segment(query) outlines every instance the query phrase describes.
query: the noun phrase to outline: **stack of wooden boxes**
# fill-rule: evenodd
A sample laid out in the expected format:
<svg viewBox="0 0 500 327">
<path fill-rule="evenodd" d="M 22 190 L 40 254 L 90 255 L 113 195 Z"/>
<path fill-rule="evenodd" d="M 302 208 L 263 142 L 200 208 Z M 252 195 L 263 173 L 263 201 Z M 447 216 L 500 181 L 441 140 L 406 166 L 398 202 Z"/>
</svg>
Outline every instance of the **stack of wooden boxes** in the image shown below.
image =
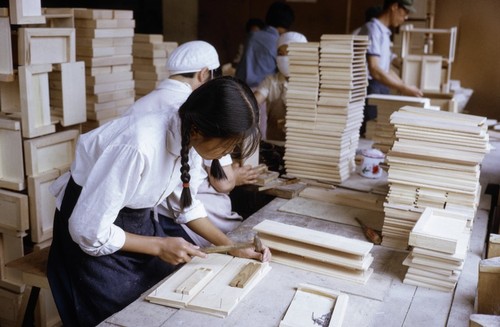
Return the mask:
<svg viewBox="0 0 500 327">
<path fill-rule="evenodd" d="M 389 190 L 385 207 L 384 226 L 382 232 L 384 236 L 382 245 L 407 249 L 409 235 L 424 208 L 429 207 L 457 212 L 467 217 L 467 227 L 471 229 L 480 195 L 480 186 L 479 181 L 480 165 L 485 155 L 489 150 L 489 145 L 486 122 L 487 118 L 411 107 L 403 107 L 391 116 L 391 123 L 395 126 L 397 140 L 387 155 Z"/>
<path fill-rule="evenodd" d="M 76 55 L 78 59 L 85 62 L 87 116 L 88 122 L 83 125 L 84 132 L 93 129 L 115 118 L 124 112 L 135 101 L 135 94 L 132 67 L 133 58 L 132 49 L 135 23 L 132 11 L 118 10 L 74 9 L 76 33 Z"/>
<path fill-rule="evenodd" d="M 341 183 L 346 180 L 355 169 L 354 158 L 359 139 L 359 130 L 362 121 L 367 82 L 367 74 L 365 60 L 366 49 L 368 41 L 366 36 L 339 35 L 322 35 L 320 44 L 319 78 L 319 97 L 315 106 L 311 104 L 293 109 L 286 122 L 287 134 L 285 162 L 287 173 L 295 176 Z M 292 92 L 291 105 L 297 105 L 296 96 L 301 96 L 306 100 L 305 92 L 299 93 L 297 87 L 292 83 Z M 306 82 L 313 83 L 316 74 L 315 60 L 311 66 L 303 65 L 311 75 Z M 293 63 L 300 58 L 301 53 L 291 52 L 290 59 Z M 291 70 L 290 79 L 299 78 L 298 73 Z M 316 92 L 310 92 L 311 99 L 316 96 Z M 292 136 L 289 143 L 288 135 Z M 316 52 L 310 52 L 314 56 Z"/>
<path fill-rule="evenodd" d="M 179 45 L 175 42 L 163 42 L 163 35 L 153 34 L 135 34 L 133 41 L 133 70 L 135 85 L 135 97 L 137 99 L 147 94 L 156 88 L 160 82 L 168 77 L 166 65 L 169 54 Z"/>
</svg>

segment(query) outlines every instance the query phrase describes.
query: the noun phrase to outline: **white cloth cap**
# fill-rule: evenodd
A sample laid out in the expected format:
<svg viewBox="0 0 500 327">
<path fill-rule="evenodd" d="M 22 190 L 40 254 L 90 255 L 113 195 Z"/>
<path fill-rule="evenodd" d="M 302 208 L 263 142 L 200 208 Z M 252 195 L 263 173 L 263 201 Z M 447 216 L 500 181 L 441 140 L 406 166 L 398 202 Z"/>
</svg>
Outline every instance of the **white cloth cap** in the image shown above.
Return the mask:
<svg viewBox="0 0 500 327">
<path fill-rule="evenodd" d="M 191 41 L 183 44 L 176 48 L 169 56 L 166 67 L 170 76 L 178 74 L 196 72 L 200 71 L 207 66 L 209 70 L 217 69 L 220 66 L 219 59 L 216 49 L 210 44 L 204 41 Z"/>
<path fill-rule="evenodd" d="M 278 48 L 283 45 L 287 45 L 291 43 L 306 43 L 307 41 L 306 37 L 302 34 L 297 32 L 288 32 L 281 34 L 278 40 Z"/>
</svg>

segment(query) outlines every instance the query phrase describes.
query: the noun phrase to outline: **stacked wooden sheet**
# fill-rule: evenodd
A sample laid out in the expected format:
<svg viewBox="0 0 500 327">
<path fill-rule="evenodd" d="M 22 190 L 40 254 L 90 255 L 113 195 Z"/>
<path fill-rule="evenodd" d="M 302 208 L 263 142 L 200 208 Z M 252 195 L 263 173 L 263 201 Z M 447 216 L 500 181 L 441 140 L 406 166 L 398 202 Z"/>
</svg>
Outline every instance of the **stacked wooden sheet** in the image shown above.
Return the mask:
<svg viewBox="0 0 500 327">
<path fill-rule="evenodd" d="M 132 69 L 132 47 L 135 23 L 132 11 L 121 10 L 75 9 L 76 47 L 76 53 L 77 59 L 85 62 L 86 72 L 87 106 L 87 123 L 83 124 L 84 131 L 91 130 L 120 115 L 134 102 L 134 83 Z"/>
<path fill-rule="evenodd" d="M 135 89 L 136 99 L 137 99 L 147 94 L 156 88 L 160 82 L 168 77 L 168 73 L 166 68 L 166 64 L 169 54 L 178 46 L 177 42 L 164 42 L 162 34 L 134 34 L 133 55 L 134 61 L 132 66 L 135 83 Z"/>
<path fill-rule="evenodd" d="M 390 122 L 390 117 L 392 113 L 404 106 L 409 106 L 425 108 L 430 108 L 430 98 L 424 98 L 394 95 L 376 94 L 372 94 L 367 96 L 367 101 L 369 105 L 377 106 L 377 116 L 372 137 L 371 138 L 374 142 L 373 147 L 381 150 L 382 152 L 387 153 L 392 146 L 395 140 L 395 130 L 393 126 Z"/>
<path fill-rule="evenodd" d="M 415 214 L 408 216 L 412 209 L 429 207 L 459 212 L 467 216 L 470 227 L 474 218 L 480 194 L 479 174 L 481 161 L 489 150 L 489 140 L 487 132 L 486 118 L 482 117 L 410 107 L 406 106 L 391 115 L 391 122 L 396 128 L 396 141 L 386 157 L 389 165 L 388 179 L 390 187 L 385 206 L 386 216 L 382 232 L 384 236 L 383 245 L 400 248 L 407 248 L 408 235 L 416 220 Z"/>
<path fill-rule="evenodd" d="M 409 242 L 413 249 L 403 264 L 409 267 L 404 279 L 404 283 L 419 286 L 424 286 L 430 288 L 446 291 L 452 291 L 458 280 L 466 257 L 470 236 L 470 230 L 467 226 L 467 216 L 460 213 L 439 209 L 426 208 L 410 233 Z"/>
<path fill-rule="evenodd" d="M 367 38 L 363 36 L 341 35 L 323 35 L 321 38 L 319 68 L 320 77 L 319 84 L 319 96 L 315 106 L 309 107 L 301 112 L 295 109 L 286 123 L 287 131 L 285 162 L 287 173 L 304 178 L 310 178 L 340 183 L 346 180 L 355 169 L 354 159 L 359 137 L 359 128 L 362 122 L 364 101 L 366 95 L 367 77 L 365 58 L 366 49 L 368 42 Z M 295 75 L 291 68 L 291 80 Z M 293 52 L 289 60 L 294 61 Z"/>
<path fill-rule="evenodd" d="M 373 247 L 372 243 L 367 242 L 309 229 L 268 220 L 265 220 L 252 228 L 257 231 L 262 243 L 270 248 L 273 254 L 272 261 L 298 268 L 316 272 L 359 283 L 365 284 L 374 270 L 369 267 L 373 261 L 373 257 L 370 252 Z"/>
</svg>

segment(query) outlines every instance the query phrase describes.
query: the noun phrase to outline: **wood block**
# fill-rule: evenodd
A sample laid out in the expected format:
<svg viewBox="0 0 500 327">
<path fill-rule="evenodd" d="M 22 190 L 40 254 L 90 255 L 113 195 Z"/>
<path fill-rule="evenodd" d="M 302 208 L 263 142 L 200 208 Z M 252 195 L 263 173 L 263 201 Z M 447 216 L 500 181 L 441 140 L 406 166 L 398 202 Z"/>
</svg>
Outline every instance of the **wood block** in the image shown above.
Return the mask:
<svg viewBox="0 0 500 327">
<path fill-rule="evenodd" d="M 45 18 L 42 14 L 41 5 L 41 0 L 9 0 L 10 16 L 11 24 L 17 25 L 36 24 L 45 24 Z"/>
<path fill-rule="evenodd" d="M 487 258 L 500 257 L 500 235 L 491 233 L 489 237 L 488 248 Z"/>
<path fill-rule="evenodd" d="M 246 264 L 237 275 L 233 278 L 229 284 L 230 286 L 235 287 L 244 288 L 248 284 L 249 284 L 254 277 L 258 272 L 260 268 L 260 265 L 256 263 L 252 262 Z"/>
<path fill-rule="evenodd" d="M 257 177 L 257 182 L 254 184 L 260 186 L 264 186 L 268 183 L 278 178 L 279 176 L 279 172 L 271 171 L 267 171 L 262 173 Z"/>
<path fill-rule="evenodd" d="M 60 70 L 60 77 L 62 92 L 62 100 L 59 107 L 62 111 L 60 118 L 61 125 L 65 127 L 85 122 L 87 118 L 86 115 L 86 105 L 85 70 L 83 62 L 73 62 L 69 63 L 61 63 L 56 69 Z"/>
<path fill-rule="evenodd" d="M 93 38 L 97 39 L 102 38 L 123 38 L 128 37 L 133 38 L 134 32 L 134 28 L 115 28 L 105 29 L 83 28 L 77 28 L 76 31 L 76 35 L 79 39 L 80 37 L 87 38 Z"/>
<path fill-rule="evenodd" d="M 471 314 L 470 317 L 469 323 L 469 327 L 495 327 L 500 326 L 500 315 L 493 315 L 475 314 Z"/>
<path fill-rule="evenodd" d="M 52 123 L 50 115 L 49 95 L 48 74 L 52 69 L 51 65 L 39 65 L 35 66 L 19 66 L 19 74 L 21 101 L 22 129 L 22 137 L 31 138 L 55 132 L 55 127 Z"/>
<path fill-rule="evenodd" d="M 49 191 L 48 188 L 60 175 L 69 169 L 69 166 L 65 169 L 54 169 L 34 177 L 28 177 L 28 190 L 30 210 L 31 238 L 34 242 L 42 242 L 52 238 L 53 220 L 56 207 L 55 204 L 55 199 Z"/>
<path fill-rule="evenodd" d="M 29 229 L 29 220 L 28 199 L 27 195 L 21 193 L 13 192 L 2 189 L 0 189 L 0 228 L 15 231 L 25 231 Z"/>
<path fill-rule="evenodd" d="M 63 169 L 68 166 L 73 162 L 75 153 L 77 139 L 80 131 L 72 129 L 24 141 L 24 148 L 26 168 L 26 174 L 31 177 L 34 177 L 45 173 L 54 169 Z"/>
<path fill-rule="evenodd" d="M 0 116 L 0 156 L 2 159 L 2 163 L 0 166 L 0 187 L 15 191 L 19 191 L 25 189 L 25 181 L 22 148 L 21 123 L 17 120 Z"/>
<path fill-rule="evenodd" d="M 10 27 L 9 18 L 7 17 L 0 17 L 0 81 L 5 82 L 12 82 L 14 79 L 14 74 L 12 52 L 11 31 Z"/>
<path fill-rule="evenodd" d="M 187 295 L 193 295 L 199 292 L 204 285 L 206 285 L 207 281 L 211 278 L 212 270 L 208 268 L 198 268 L 183 282 L 175 289 L 175 292 Z"/>
<path fill-rule="evenodd" d="M 99 9 L 74 8 L 74 14 L 75 18 L 90 19 L 113 19 L 113 10 Z"/>
<path fill-rule="evenodd" d="M 20 28 L 18 32 L 19 34 L 19 39 L 18 43 L 19 51 L 18 55 L 19 65 L 52 64 L 57 63 L 74 62 L 76 57 L 75 44 L 75 30 L 72 28 Z"/>
<path fill-rule="evenodd" d="M 484 314 L 500 315 L 500 292 L 497 291 L 500 289 L 500 257 L 496 257 L 494 258 L 486 259 L 479 261 L 479 273 L 477 293 L 477 313 Z"/>
<path fill-rule="evenodd" d="M 309 284 L 300 284 L 285 315 L 278 326 L 285 327 L 324 326 L 332 326 L 330 327 L 342 326 L 346 311 L 348 302 L 348 295 L 337 291 Z"/>
<path fill-rule="evenodd" d="M 161 34 L 143 34 L 138 33 L 134 34 L 134 44 L 135 42 L 140 43 L 162 43 L 163 41 L 163 35 Z"/>
</svg>

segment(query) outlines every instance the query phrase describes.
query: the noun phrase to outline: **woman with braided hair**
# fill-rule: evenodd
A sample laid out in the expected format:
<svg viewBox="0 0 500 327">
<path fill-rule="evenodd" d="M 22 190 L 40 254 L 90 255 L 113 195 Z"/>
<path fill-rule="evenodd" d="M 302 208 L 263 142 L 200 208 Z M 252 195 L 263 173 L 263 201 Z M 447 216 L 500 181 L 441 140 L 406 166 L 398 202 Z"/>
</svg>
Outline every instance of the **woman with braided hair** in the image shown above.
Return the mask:
<svg viewBox="0 0 500 327">
<path fill-rule="evenodd" d="M 255 149 L 260 137 L 258 126 L 258 110 L 254 96 L 247 86 L 235 79 L 223 77 L 208 81 L 193 91 L 180 109 L 165 102 L 149 103 L 150 107 L 163 106 L 160 110 L 145 110 L 142 115 L 124 115 L 98 128 L 80 136 L 71 170 L 54 182 L 50 189 L 56 197 L 53 238 L 48 261 L 48 279 L 63 324 L 69 326 L 93 326 L 137 299 L 142 294 L 174 270 L 176 265 L 190 261 L 193 256 L 206 257 L 198 247 L 179 237 L 167 237 L 157 222 L 150 215 L 151 209 L 166 199 L 183 178 L 183 210 L 198 210 L 189 190 L 190 179 L 197 171 L 190 168 L 192 155 L 195 151 L 204 159 L 215 160 L 231 152 L 235 144 L 245 140 L 247 155 Z M 196 221 L 194 228 L 209 228 L 202 234 L 216 245 L 231 244 L 223 233 L 210 237 L 210 227 Z M 265 261 L 269 255 L 268 250 L 259 257 Z"/>
</svg>

